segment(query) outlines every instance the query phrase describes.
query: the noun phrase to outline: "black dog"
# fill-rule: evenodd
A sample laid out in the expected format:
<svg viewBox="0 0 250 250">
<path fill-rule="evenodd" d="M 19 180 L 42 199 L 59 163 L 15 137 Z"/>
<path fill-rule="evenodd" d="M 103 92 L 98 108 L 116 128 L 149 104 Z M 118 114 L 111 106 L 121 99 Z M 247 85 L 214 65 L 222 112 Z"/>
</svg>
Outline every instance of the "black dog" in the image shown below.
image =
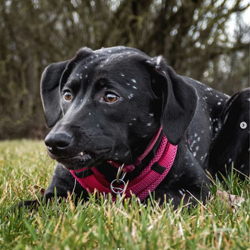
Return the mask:
<svg viewBox="0 0 250 250">
<path fill-rule="evenodd" d="M 242 92 L 232 98 L 190 78 L 179 76 L 167 65 L 162 57 L 151 58 L 139 50 L 125 47 L 113 47 L 93 51 L 88 48 L 80 49 L 73 59 L 48 66 L 43 74 L 41 82 L 41 94 L 48 127 L 54 127 L 45 139 L 49 155 L 58 162 L 50 184 L 45 193 L 46 201 L 54 196 L 55 187 L 59 197 L 67 197 L 67 192 L 73 193 L 78 197 L 88 199 L 88 193 L 96 189 L 103 194 L 111 193 L 115 201 L 116 194 L 124 192 L 128 198 L 133 192 L 142 200 L 146 199 L 150 191 L 154 193 L 154 197 L 163 201 L 165 196 L 176 207 L 184 198 L 184 203 L 189 202 L 194 203 L 198 200 L 205 201 L 209 191 L 209 180 L 206 173 L 207 169 L 214 175 L 219 171 L 225 174 L 225 163 L 231 168 L 231 163 L 235 160 L 235 167 L 245 174 L 249 175 L 249 89 Z M 239 122 L 246 122 L 241 124 L 244 129 L 239 127 Z M 128 182 L 127 191 L 123 185 Z M 123 169 L 117 168 L 124 165 Z"/>
</svg>

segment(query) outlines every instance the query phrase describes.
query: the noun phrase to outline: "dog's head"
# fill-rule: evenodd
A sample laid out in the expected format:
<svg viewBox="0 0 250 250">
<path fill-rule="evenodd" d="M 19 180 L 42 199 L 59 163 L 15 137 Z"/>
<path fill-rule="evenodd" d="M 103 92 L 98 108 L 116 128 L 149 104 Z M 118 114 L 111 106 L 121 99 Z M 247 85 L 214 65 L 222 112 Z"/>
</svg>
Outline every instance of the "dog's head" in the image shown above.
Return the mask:
<svg viewBox="0 0 250 250">
<path fill-rule="evenodd" d="M 52 64 L 45 69 L 41 82 L 41 95 L 45 112 L 47 125 L 53 128 L 45 139 L 50 156 L 55 159 L 69 169 L 78 169 L 86 166 L 90 167 L 103 161 L 111 160 L 123 163 L 130 164 L 142 153 L 151 139 L 161 126 L 171 144 L 178 144 L 193 117 L 196 108 L 197 98 L 194 88 L 187 83 L 170 68 L 161 57 L 151 58 L 139 50 L 123 47 L 114 47 L 93 51 L 88 48 L 80 49 L 73 59 L 63 62 Z"/>
</svg>

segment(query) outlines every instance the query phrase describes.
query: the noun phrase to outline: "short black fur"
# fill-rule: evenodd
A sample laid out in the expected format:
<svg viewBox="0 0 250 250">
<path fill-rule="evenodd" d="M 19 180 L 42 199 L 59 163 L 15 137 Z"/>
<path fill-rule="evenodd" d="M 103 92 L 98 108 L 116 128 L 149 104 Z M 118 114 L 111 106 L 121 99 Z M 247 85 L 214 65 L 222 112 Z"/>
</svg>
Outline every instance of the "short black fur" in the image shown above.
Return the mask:
<svg viewBox="0 0 250 250">
<path fill-rule="evenodd" d="M 197 200 L 205 201 L 209 193 L 210 182 L 206 173 L 207 169 L 214 176 L 218 173 L 226 174 L 224 164 L 230 169 L 231 161 L 235 162 L 235 167 L 245 175 L 249 175 L 249 89 L 241 91 L 231 98 L 193 79 L 177 75 L 166 63 L 161 56 L 153 58 L 136 49 L 125 47 L 113 47 L 93 51 L 88 48 L 82 48 L 71 61 L 52 64 L 46 68 L 41 81 L 41 94 L 48 127 L 54 127 L 45 139 L 49 155 L 58 162 L 51 181 L 45 193 L 45 201 L 53 197 L 55 188 L 59 197 L 67 197 L 67 192 L 73 193 L 84 200 L 88 198 L 88 194 L 74 178 L 68 170 L 79 169 L 85 166 L 90 168 L 94 165 L 105 175 L 107 180 L 115 179 L 117 169 L 107 163 L 111 160 L 119 163 L 132 164 L 142 154 L 151 139 L 161 126 L 165 135 L 171 143 L 178 146 L 178 151 L 173 165 L 167 176 L 155 190 L 155 198 L 161 202 L 166 198 L 176 207 L 183 200 L 195 204 Z M 128 174 L 126 181 L 134 178 L 143 170 L 143 165 L 132 173 Z M 243 130 L 238 126 L 243 120 L 248 126 Z M 70 96 L 71 100 L 65 99 L 65 93 Z"/>
</svg>

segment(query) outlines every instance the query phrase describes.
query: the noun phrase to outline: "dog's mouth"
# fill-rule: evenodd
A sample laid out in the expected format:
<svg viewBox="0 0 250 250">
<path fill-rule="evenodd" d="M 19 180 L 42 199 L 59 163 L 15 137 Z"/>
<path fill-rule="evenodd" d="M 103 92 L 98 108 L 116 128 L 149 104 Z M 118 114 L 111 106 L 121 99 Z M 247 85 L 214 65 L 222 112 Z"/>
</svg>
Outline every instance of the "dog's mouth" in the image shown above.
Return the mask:
<svg viewBox="0 0 250 250">
<path fill-rule="evenodd" d="M 76 155 L 71 156 L 67 157 L 60 157 L 56 156 L 50 152 L 48 150 L 49 156 L 53 159 L 54 159 L 65 167 L 66 169 L 71 170 L 76 170 L 80 169 L 84 167 L 90 167 L 94 166 L 99 163 L 106 158 L 107 155 L 110 151 L 110 149 L 100 149 L 102 150 L 97 150 L 94 152 L 81 151 Z"/>
</svg>

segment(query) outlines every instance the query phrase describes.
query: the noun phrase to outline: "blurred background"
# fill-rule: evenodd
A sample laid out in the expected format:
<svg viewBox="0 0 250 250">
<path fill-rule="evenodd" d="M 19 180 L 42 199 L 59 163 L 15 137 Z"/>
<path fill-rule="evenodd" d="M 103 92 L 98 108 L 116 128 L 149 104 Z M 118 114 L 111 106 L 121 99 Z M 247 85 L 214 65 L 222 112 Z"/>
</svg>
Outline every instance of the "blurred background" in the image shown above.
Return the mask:
<svg viewBox="0 0 250 250">
<path fill-rule="evenodd" d="M 95 49 L 112 46 L 123 45 L 137 48 L 152 56 L 163 55 L 166 59 L 168 64 L 173 67 L 178 74 L 187 75 L 230 95 L 243 88 L 249 86 L 250 68 L 249 60 L 250 56 L 250 4 L 249 0 L 94 0 L 24 0 L 0 0 L 0 139 L 28 138 L 39 139 L 43 138 L 48 131 L 45 125 L 44 115 L 40 99 L 39 86 L 41 74 L 48 64 L 72 58 L 78 49 L 85 46 Z"/>
</svg>

